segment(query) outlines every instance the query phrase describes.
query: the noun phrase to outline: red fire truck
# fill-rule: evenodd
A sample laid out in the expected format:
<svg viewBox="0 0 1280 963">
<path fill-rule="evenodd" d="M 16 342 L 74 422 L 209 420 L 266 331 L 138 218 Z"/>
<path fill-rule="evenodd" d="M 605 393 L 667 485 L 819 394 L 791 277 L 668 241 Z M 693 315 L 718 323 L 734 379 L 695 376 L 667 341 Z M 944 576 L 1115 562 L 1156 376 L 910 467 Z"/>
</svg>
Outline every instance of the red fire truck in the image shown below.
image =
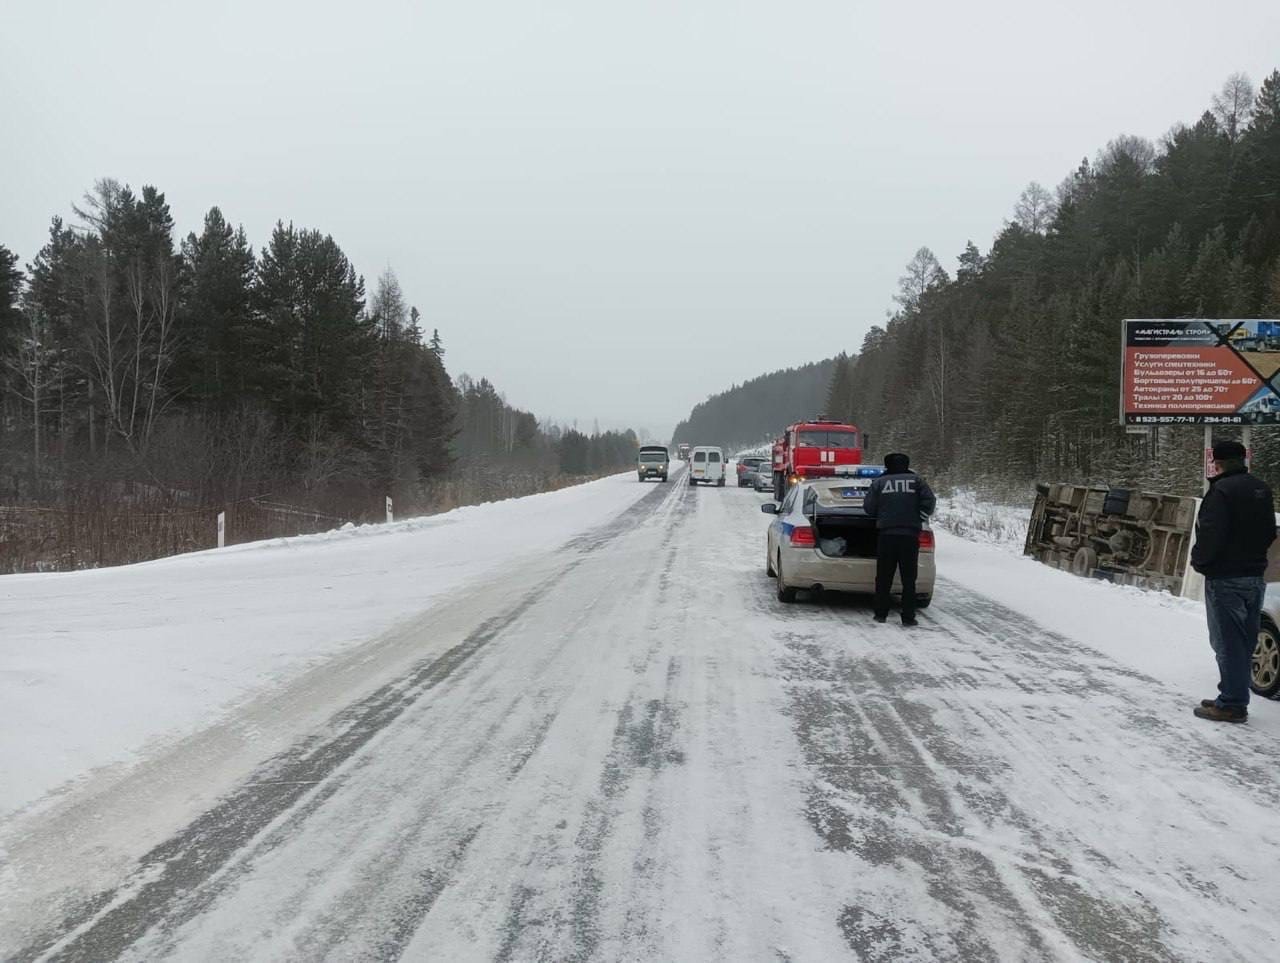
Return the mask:
<svg viewBox="0 0 1280 963">
<path fill-rule="evenodd" d="M 863 433 L 854 425 L 818 418 L 814 420 L 792 424 L 773 444 L 773 475 L 775 500 L 781 501 L 789 487 L 802 478 L 834 475 L 837 466 L 862 464 L 864 441 Z"/>
</svg>

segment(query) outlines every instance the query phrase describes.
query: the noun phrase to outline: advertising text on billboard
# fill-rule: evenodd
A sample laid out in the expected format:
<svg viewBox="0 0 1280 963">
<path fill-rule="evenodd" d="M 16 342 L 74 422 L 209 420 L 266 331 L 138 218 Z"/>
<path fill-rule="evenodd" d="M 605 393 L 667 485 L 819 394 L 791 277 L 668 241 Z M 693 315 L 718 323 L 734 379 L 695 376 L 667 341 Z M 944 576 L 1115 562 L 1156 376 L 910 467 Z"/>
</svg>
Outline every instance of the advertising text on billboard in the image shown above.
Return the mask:
<svg viewBox="0 0 1280 963">
<path fill-rule="evenodd" d="M 1125 320 L 1124 325 L 1124 348 L 1122 390 L 1122 422 L 1127 425 L 1191 424 L 1280 424 L 1280 396 L 1273 382 L 1280 370 L 1280 320 Z"/>
</svg>

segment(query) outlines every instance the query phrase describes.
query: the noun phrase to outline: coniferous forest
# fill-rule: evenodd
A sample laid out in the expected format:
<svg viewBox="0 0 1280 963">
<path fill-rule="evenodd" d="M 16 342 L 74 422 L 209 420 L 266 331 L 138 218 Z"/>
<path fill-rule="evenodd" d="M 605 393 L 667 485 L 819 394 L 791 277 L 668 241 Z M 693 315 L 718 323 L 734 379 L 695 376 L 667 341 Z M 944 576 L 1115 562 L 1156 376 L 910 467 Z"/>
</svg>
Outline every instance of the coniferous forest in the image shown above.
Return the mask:
<svg viewBox="0 0 1280 963">
<path fill-rule="evenodd" d="M 180 239 L 163 192 L 101 180 L 69 219 L 53 218 L 46 243 L 28 264 L 0 245 L 0 500 L 0 570 L 39 567 L 76 568 L 210 546 L 213 510 L 227 510 L 231 541 L 331 527 L 340 521 L 382 518 L 384 495 L 393 495 L 401 515 L 540 490 L 632 464 L 637 441 L 633 432 L 582 433 L 549 425 L 510 405 L 491 382 L 448 375 L 441 333 L 425 324 L 389 269 L 369 288 L 331 235 L 279 222 L 261 251 L 214 206 L 198 231 Z"/>
<path fill-rule="evenodd" d="M 1023 192 L 1010 219 L 985 253 L 970 241 L 950 273 L 926 247 L 915 253 L 901 279 L 895 314 L 868 333 L 857 356 L 836 365 L 826 408 L 865 427 L 873 440 L 873 454 L 904 449 L 925 469 L 958 482 L 1024 484 L 1030 480 L 1087 481 L 1198 495 L 1202 476 L 1200 428 L 1162 427 L 1148 436 L 1128 436 L 1119 423 L 1120 339 L 1122 318 L 1280 318 L 1280 74 L 1277 70 L 1255 90 L 1242 74 L 1231 77 L 1197 121 L 1174 127 L 1158 144 L 1135 136 L 1120 136 L 1070 172 L 1054 192 L 1033 183 Z M 1255 469 L 1280 482 L 1280 433 L 1263 427 L 1254 431 Z"/>
<path fill-rule="evenodd" d="M 843 359 L 828 359 L 823 361 L 772 372 L 748 380 L 710 397 L 693 408 L 688 418 L 678 424 L 673 433 L 673 444 L 681 443 L 717 445 L 733 450 L 766 444 L 789 424 L 824 413 L 823 405 L 836 363 Z"/>
</svg>

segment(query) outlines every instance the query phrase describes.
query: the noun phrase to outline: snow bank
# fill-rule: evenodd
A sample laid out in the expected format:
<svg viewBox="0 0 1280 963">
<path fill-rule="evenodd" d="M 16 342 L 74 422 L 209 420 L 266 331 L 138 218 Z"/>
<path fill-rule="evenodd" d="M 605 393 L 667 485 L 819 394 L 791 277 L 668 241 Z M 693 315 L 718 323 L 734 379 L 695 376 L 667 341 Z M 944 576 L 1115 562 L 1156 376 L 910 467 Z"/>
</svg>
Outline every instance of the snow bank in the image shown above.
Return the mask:
<svg viewBox="0 0 1280 963">
<path fill-rule="evenodd" d="M 933 520 L 934 526 L 971 541 L 1014 548 L 1020 554 L 1024 544 L 1031 513 L 1031 498 L 1029 494 L 1026 506 L 1013 506 L 993 503 L 983 499 L 971 490 L 957 490 L 953 495 L 939 499 Z"/>
<path fill-rule="evenodd" d="M 532 555 L 550 552 L 584 531 L 608 520 L 653 490 L 630 472 L 580 486 L 386 525 L 348 527 L 328 533 L 254 543 L 109 569 L 0 576 L 0 760 L 0 815 L 26 805 L 73 778 L 103 765 L 134 760 L 152 740 L 175 738 L 204 727 L 250 693 L 288 679 L 343 650 L 373 638 L 447 594 Z"/>
<path fill-rule="evenodd" d="M 1043 565 L 1021 554 L 1030 509 L 986 504 L 968 492 L 951 499 L 940 499 L 938 512 L 937 557 L 939 575 L 1024 614 L 1049 629 L 1087 645 L 1186 694 L 1189 712 L 1200 698 L 1215 696 L 1218 676 L 1214 657 L 1208 643 L 1203 603 L 1163 593 L 1084 578 Z M 1250 725 L 1280 734 L 1280 703 L 1255 698 L 1251 703 Z M 945 606 L 945 591 L 939 591 L 937 605 Z"/>
</svg>

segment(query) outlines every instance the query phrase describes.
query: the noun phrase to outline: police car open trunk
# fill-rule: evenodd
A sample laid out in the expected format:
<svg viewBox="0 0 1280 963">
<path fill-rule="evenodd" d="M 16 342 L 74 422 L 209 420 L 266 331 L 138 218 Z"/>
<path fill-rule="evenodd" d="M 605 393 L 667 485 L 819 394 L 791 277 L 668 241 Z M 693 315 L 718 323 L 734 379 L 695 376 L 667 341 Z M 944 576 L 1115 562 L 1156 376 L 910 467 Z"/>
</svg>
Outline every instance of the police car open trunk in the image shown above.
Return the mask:
<svg viewBox="0 0 1280 963">
<path fill-rule="evenodd" d="M 870 482 L 870 478 L 851 478 L 846 482 L 815 486 L 802 509 L 811 519 L 817 540 L 818 551 L 830 557 L 875 558 L 877 537 L 875 520 L 866 516 L 862 506 Z"/>
<path fill-rule="evenodd" d="M 859 517 L 820 513 L 813 519 L 819 552 L 830 557 L 847 557 L 874 558 L 876 554 L 876 535 L 875 522 L 864 515 Z"/>
</svg>

